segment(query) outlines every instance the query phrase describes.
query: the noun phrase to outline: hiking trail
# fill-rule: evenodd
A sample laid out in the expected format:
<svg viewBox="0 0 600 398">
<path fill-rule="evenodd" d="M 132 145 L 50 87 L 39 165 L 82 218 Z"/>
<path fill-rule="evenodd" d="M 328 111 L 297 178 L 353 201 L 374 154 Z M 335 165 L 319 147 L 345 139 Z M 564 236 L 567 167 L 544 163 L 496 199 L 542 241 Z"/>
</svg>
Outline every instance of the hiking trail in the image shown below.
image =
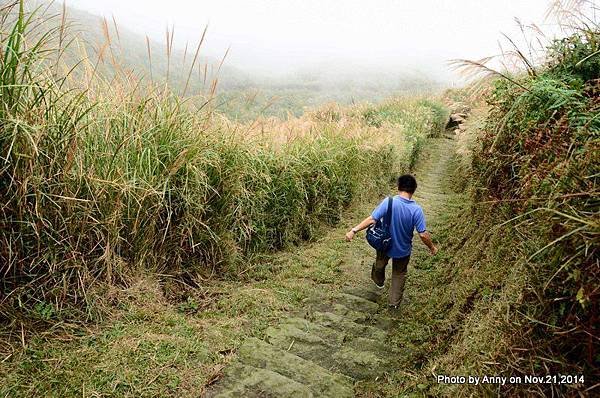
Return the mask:
<svg viewBox="0 0 600 398">
<path fill-rule="evenodd" d="M 305 305 L 281 320 L 278 325 L 267 329 L 264 340 L 248 337 L 239 348 L 235 359 L 224 370 L 223 376 L 207 390 L 206 397 L 355 397 L 355 383 L 359 381 L 372 381 L 397 368 L 396 358 L 408 354 L 409 348 L 388 344 L 388 335 L 395 325 L 402 322 L 402 310 L 390 312 L 387 307 L 388 288 L 378 290 L 370 280 L 370 263 L 362 265 L 359 258 L 344 271 L 356 273 L 360 278 L 350 278 L 351 284 L 335 292 L 316 291 L 313 297 L 305 301 Z M 413 198 L 423 207 L 429 227 L 445 210 L 447 195 L 443 182 L 448 173 L 455 143 L 450 135 L 429 139 L 414 171 L 418 181 L 418 188 Z M 413 265 L 429 253 L 416 236 L 413 240 L 413 248 L 403 306 L 411 306 L 411 290 L 415 284 L 409 282 Z M 355 239 L 365 239 L 363 233 Z"/>
</svg>

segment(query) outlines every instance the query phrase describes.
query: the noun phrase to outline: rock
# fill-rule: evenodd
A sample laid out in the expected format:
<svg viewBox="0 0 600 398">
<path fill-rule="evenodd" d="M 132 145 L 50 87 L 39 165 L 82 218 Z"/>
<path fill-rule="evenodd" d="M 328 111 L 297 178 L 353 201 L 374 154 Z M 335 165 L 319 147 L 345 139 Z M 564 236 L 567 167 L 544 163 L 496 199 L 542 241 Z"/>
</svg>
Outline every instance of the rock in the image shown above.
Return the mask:
<svg viewBox="0 0 600 398">
<path fill-rule="evenodd" d="M 373 379 L 384 374 L 389 368 L 387 361 L 381 357 L 370 351 L 355 350 L 349 347 L 344 347 L 333 352 L 330 358 L 333 362 L 337 364 L 337 368 L 341 372 L 355 379 L 362 380 Z"/>
<path fill-rule="evenodd" d="M 461 102 L 453 102 L 449 107 L 453 113 L 467 114 L 471 111 L 470 107 L 466 104 Z"/>
<path fill-rule="evenodd" d="M 271 327 L 266 330 L 266 334 L 268 342 L 277 347 L 283 348 L 289 351 L 296 342 L 301 342 L 308 346 L 315 347 L 321 350 L 325 350 L 336 345 L 328 343 L 328 342 L 317 334 L 300 329 L 293 325 L 289 324 L 283 324 L 278 327 Z"/>
<path fill-rule="evenodd" d="M 358 323 L 370 323 L 372 318 L 372 314 L 364 313 L 366 312 L 355 311 L 351 309 L 344 305 L 335 303 L 329 309 L 329 311 L 337 315 L 343 316 L 347 320 Z"/>
<path fill-rule="evenodd" d="M 317 335 L 328 344 L 340 346 L 347 337 L 348 337 L 346 333 L 314 323 L 302 318 L 286 318 L 280 326 L 287 325 L 292 326 L 308 333 L 312 333 Z"/>
<path fill-rule="evenodd" d="M 268 341 L 273 345 L 296 355 L 302 358 L 316 363 L 324 368 L 361 380 L 373 378 L 383 374 L 388 368 L 388 361 L 384 358 L 389 358 L 389 350 L 382 350 L 376 341 L 361 339 L 358 345 L 347 342 L 343 342 L 342 346 L 328 344 L 317 335 L 305 332 L 290 325 L 283 325 L 277 328 L 271 328 L 267 330 Z"/>
<path fill-rule="evenodd" d="M 384 356 L 395 353 L 395 348 L 389 346 L 386 339 L 378 340 L 362 337 L 358 337 L 348 333 L 340 331 L 299 318 L 287 318 L 281 325 L 289 325 L 304 331 L 318 336 L 329 345 L 334 346 L 338 346 L 346 345 L 354 348 L 383 353 Z M 364 330 L 360 329 L 361 333 Z"/>
<path fill-rule="evenodd" d="M 465 118 L 460 114 L 453 114 L 451 115 L 450 116 L 450 120 L 460 123 L 464 122 Z"/>
<path fill-rule="evenodd" d="M 355 288 L 347 288 L 343 290 L 343 292 L 349 294 L 360 297 L 367 300 L 372 302 L 377 303 L 381 295 L 381 290 L 374 290 L 377 288 L 373 287 L 372 289 L 353 287 Z"/>
<path fill-rule="evenodd" d="M 404 353 L 391 346 L 384 340 L 377 340 L 355 336 L 339 332 L 329 328 L 312 323 L 307 328 L 302 320 L 298 320 L 291 323 L 284 323 L 277 327 L 268 328 L 266 332 L 268 342 L 273 345 L 319 365 L 334 372 L 344 374 L 354 379 L 360 380 L 373 379 L 384 374 L 392 366 L 391 361 Z M 332 337 L 339 334 L 342 339 Z"/>
<path fill-rule="evenodd" d="M 445 127 L 448 131 L 448 129 L 452 129 L 458 127 L 460 123 L 462 123 L 463 120 L 461 119 L 460 121 L 453 118 L 454 115 L 451 115 L 448 120 Z"/>
</svg>

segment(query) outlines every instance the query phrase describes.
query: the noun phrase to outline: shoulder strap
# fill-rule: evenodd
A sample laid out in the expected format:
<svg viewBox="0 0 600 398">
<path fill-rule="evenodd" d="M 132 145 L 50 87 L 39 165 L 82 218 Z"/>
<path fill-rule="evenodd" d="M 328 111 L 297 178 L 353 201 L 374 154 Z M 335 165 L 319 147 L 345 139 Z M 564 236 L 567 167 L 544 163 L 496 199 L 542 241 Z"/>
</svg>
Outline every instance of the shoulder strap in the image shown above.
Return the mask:
<svg viewBox="0 0 600 398">
<path fill-rule="evenodd" d="M 389 196 L 388 198 L 388 202 L 387 211 L 385 217 L 385 221 L 384 219 L 387 228 L 389 228 L 391 224 L 392 214 L 393 209 L 392 208 L 393 201 L 393 197 Z"/>
</svg>

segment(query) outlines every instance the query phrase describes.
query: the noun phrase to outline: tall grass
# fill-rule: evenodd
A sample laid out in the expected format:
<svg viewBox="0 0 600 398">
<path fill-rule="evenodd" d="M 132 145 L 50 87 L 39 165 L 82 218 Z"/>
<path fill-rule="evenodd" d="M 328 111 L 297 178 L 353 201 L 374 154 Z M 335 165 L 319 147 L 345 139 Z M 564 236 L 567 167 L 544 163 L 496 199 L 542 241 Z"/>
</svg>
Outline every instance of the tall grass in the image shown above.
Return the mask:
<svg viewBox="0 0 600 398">
<path fill-rule="evenodd" d="M 46 321 L 79 309 L 92 316 L 94 287 L 106 283 L 125 283 L 133 273 L 154 272 L 193 279 L 211 274 L 233 277 L 242 272 L 250 255 L 278 249 L 314 237 L 319 226 L 338 222 L 341 211 L 359 195 L 386 187 L 391 176 L 410 167 L 418 150 L 410 142 L 421 142 L 440 121 L 428 106 L 408 101 L 370 107 L 378 113 L 391 107 L 404 115 L 385 119 L 384 125 L 375 128 L 357 116 L 362 110 L 337 108 L 333 118 L 323 118 L 319 111 L 288 122 L 261 120 L 246 124 L 231 122 L 203 106 L 182 99 L 157 86 L 146 89 L 130 75 L 105 79 L 97 72 L 97 61 L 88 61 L 59 77 L 49 67 L 59 62 L 51 56 L 61 52 L 50 46 L 64 33 L 63 26 L 41 33 L 33 33 L 38 26 L 33 15 L 24 12 L 22 0 L 17 9 L 2 9 L 0 76 L 0 168 L 0 267 L 2 290 L 0 314 L 6 321 L 15 321 L 15 315 L 28 313 Z M 408 143 L 404 152 L 396 150 Z"/>
<path fill-rule="evenodd" d="M 473 150 L 471 174 L 476 205 L 471 215 L 491 226 L 491 239 L 514 249 L 500 262 L 484 259 L 485 268 L 510 268 L 511 275 L 503 276 L 499 271 L 497 278 L 487 284 L 501 293 L 485 313 L 479 312 L 456 347 L 474 345 L 482 352 L 492 352 L 495 363 L 478 364 L 481 373 L 503 373 L 507 375 L 548 374 L 585 374 L 585 384 L 559 385 L 504 386 L 501 391 L 510 395 L 542 395 L 565 396 L 591 394 L 599 386 L 600 336 L 598 325 L 600 217 L 598 171 L 600 148 L 600 24 L 590 16 L 572 9 L 569 14 L 569 34 L 548 44 L 543 65 L 524 59 L 525 51 L 518 51 L 526 67 L 522 74 L 492 73 L 496 78 L 487 99 L 489 111 Z M 451 360 L 457 356 L 457 348 L 445 357 Z M 480 252 L 473 252 L 476 262 L 482 262 Z M 503 246 L 491 246 L 494 252 L 504 251 Z M 455 372 L 463 372 L 459 364 L 453 363 Z M 489 213 L 497 217 L 490 222 Z M 591 2 L 576 2 L 588 6 Z M 485 329 L 484 334 L 475 329 Z"/>
</svg>

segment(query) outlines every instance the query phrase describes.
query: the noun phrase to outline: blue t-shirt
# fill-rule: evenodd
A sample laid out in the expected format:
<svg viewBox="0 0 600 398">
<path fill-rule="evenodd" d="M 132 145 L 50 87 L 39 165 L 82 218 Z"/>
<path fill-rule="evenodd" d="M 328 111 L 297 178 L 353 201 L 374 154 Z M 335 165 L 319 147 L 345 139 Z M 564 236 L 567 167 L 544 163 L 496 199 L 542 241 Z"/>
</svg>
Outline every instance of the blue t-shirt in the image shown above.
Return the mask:
<svg viewBox="0 0 600 398">
<path fill-rule="evenodd" d="M 398 195 L 393 197 L 391 231 L 392 245 L 386 254 L 392 258 L 400 258 L 405 257 L 411 254 L 413 231 L 415 228 L 419 234 L 426 231 L 426 224 L 424 214 L 422 208 L 413 200 L 404 198 Z M 385 198 L 370 215 L 377 221 L 386 215 L 388 203 L 388 198 Z"/>
</svg>

